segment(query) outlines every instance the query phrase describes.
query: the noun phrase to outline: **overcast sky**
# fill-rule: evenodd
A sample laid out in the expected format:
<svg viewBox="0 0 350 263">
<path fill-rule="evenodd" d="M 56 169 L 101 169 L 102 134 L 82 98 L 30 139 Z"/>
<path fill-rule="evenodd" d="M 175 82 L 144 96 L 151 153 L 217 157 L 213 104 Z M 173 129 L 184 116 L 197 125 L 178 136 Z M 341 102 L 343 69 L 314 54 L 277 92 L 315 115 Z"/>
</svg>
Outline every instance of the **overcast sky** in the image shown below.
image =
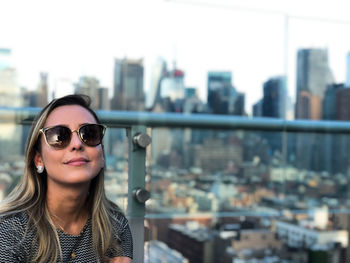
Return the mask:
<svg viewBox="0 0 350 263">
<path fill-rule="evenodd" d="M 35 89 L 39 79 L 39 71 L 49 72 L 50 90 L 63 80 L 76 82 L 81 75 L 96 76 L 100 81 L 102 86 L 111 88 L 112 96 L 113 72 L 113 61 L 115 57 L 144 58 L 145 68 L 145 89 L 149 88 L 150 65 L 158 57 L 163 57 L 171 68 L 174 59 L 177 63 L 177 67 L 185 71 L 185 86 L 196 87 L 201 98 L 206 101 L 207 92 L 206 81 L 208 71 L 213 70 L 231 71 L 233 75 L 233 83 L 239 92 L 246 92 L 246 110 L 250 113 L 251 107 L 262 95 L 262 84 L 270 77 L 288 74 L 288 85 L 289 93 L 293 100 L 295 95 L 295 62 L 297 48 L 328 48 L 330 64 L 337 82 L 344 82 L 345 78 L 346 55 L 350 48 L 350 21 L 348 17 L 349 4 L 344 0 L 321 1 L 311 0 L 241 0 L 184 1 L 142 0 L 98 0 L 91 1 L 73 0 L 26 0 L 0 0 L 0 48 L 10 48 L 12 52 L 12 63 L 18 70 L 21 85 L 31 89 Z"/>
</svg>

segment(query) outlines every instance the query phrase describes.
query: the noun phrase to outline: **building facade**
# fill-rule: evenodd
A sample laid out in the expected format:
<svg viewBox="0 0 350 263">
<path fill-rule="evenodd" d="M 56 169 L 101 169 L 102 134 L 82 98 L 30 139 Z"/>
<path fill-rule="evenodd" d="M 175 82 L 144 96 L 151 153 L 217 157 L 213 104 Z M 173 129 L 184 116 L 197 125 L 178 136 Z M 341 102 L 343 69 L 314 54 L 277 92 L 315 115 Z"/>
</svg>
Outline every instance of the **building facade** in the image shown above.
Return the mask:
<svg viewBox="0 0 350 263">
<path fill-rule="evenodd" d="M 114 110 L 137 111 L 143 111 L 145 107 L 144 81 L 144 72 L 143 59 L 134 60 L 125 58 L 123 59 L 115 59 L 114 74 L 114 94 L 112 99 L 111 108 Z"/>
<path fill-rule="evenodd" d="M 295 119 L 321 119 L 322 113 L 322 102 L 327 86 L 333 83 L 333 77 L 328 64 L 328 51 L 325 49 L 302 49 L 298 51 L 297 58 L 297 93 L 296 100 Z"/>
<path fill-rule="evenodd" d="M 286 98 L 287 94 L 286 89 L 286 81 L 285 77 L 275 77 L 270 79 L 264 83 L 263 88 L 263 92 L 264 94 L 262 102 L 262 117 L 269 117 L 280 118 L 284 119 L 286 114 Z"/>
</svg>

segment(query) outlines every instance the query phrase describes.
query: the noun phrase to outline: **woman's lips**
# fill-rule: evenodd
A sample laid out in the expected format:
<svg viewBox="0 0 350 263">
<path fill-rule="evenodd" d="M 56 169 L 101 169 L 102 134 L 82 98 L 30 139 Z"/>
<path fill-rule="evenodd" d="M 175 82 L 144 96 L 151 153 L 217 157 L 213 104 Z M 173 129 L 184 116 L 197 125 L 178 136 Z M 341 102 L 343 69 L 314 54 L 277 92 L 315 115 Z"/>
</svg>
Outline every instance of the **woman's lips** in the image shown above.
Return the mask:
<svg viewBox="0 0 350 263">
<path fill-rule="evenodd" d="M 74 158 L 72 159 L 68 160 L 70 161 L 65 162 L 65 164 L 73 166 L 79 166 L 84 165 L 90 161 L 84 158 Z"/>
</svg>

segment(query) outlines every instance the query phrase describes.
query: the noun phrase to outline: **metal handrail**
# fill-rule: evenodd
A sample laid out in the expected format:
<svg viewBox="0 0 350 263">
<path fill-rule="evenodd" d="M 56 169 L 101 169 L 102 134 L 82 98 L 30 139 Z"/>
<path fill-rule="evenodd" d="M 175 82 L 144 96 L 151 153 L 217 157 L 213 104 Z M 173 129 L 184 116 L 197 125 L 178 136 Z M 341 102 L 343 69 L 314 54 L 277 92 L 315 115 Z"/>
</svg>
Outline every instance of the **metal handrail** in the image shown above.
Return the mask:
<svg viewBox="0 0 350 263">
<path fill-rule="evenodd" d="M 219 129 L 226 130 L 230 129 L 253 130 L 284 132 L 324 133 L 350 133 L 350 122 L 342 121 L 325 121 L 303 120 L 286 120 L 274 118 L 257 118 L 226 115 L 200 114 L 161 113 L 123 111 L 97 111 L 97 113 L 103 123 L 111 127 L 130 127 L 134 125 L 141 125 L 149 127 L 172 127 L 185 128 L 208 129 Z M 40 110 L 40 108 L 16 108 L 0 107 L 0 123 L 9 122 L 14 123 L 27 124 L 31 123 L 36 115 Z"/>
</svg>

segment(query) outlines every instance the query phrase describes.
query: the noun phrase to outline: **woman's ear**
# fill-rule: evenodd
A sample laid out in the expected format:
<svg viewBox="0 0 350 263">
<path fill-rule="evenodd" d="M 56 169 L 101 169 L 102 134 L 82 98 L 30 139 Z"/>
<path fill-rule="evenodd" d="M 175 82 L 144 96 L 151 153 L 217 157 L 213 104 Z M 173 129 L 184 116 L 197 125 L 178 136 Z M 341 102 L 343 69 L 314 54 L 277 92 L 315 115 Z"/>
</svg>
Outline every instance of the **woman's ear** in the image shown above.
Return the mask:
<svg viewBox="0 0 350 263">
<path fill-rule="evenodd" d="M 44 166 L 44 163 L 42 159 L 41 154 L 37 151 L 34 158 L 34 163 L 36 167 L 40 166 Z"/>
</svg>

